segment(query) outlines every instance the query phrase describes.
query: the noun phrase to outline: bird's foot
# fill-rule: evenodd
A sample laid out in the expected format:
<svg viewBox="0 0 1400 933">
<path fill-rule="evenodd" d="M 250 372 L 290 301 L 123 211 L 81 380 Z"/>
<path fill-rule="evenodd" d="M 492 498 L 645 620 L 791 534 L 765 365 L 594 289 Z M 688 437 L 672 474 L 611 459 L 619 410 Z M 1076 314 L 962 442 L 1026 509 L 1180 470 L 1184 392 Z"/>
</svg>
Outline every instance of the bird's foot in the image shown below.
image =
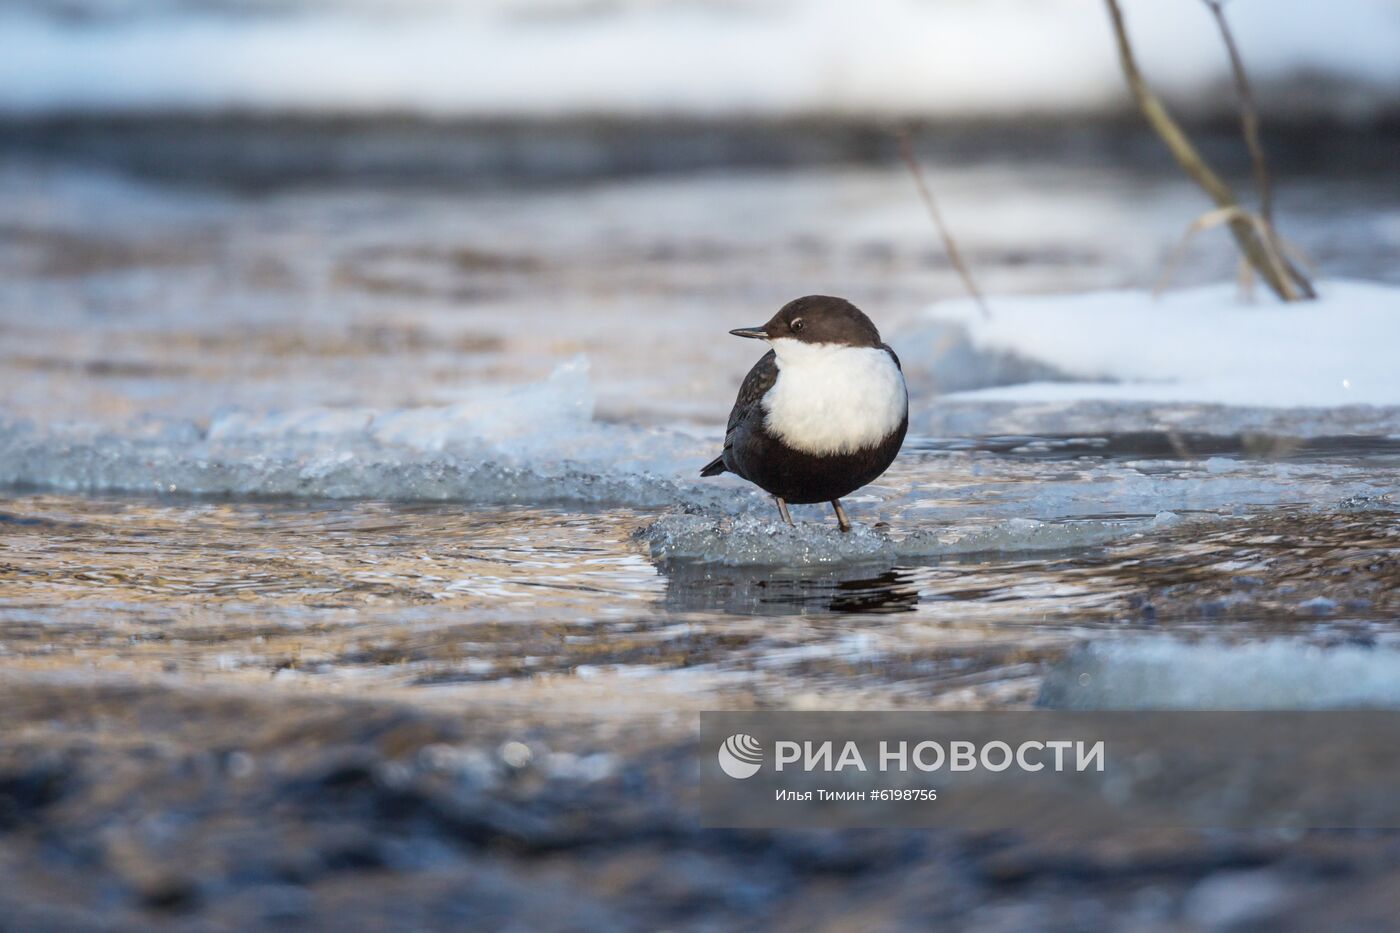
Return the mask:
<svg viewBox="0 0 1400 933">
<path fill-rule="evenodd" d="M 775 501 L 783 521 L 790 527 L 795 527 L 795 524 L 791 516 L 787 505 L 785 501 L 782 497 L 775 497 Z"/>
<path fill-rule="evenodd" d="M 846 533 L 850 532 L 852 527 L 841 504 L 839 499 L 834 499 L 831 502 L 838 520 L 839 528 L 842 533 Z"/>
</svg>

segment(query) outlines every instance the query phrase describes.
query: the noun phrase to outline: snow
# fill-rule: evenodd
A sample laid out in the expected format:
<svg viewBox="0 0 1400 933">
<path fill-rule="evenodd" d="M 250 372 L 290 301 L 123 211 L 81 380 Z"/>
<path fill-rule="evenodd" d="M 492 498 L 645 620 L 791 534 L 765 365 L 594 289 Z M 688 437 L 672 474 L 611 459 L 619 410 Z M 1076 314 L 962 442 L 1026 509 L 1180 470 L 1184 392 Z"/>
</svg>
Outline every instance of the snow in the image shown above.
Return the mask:
<svg viewBox="0 0 1400 933">
<path fill-rule="evenodd" d="M 991 319 L 985 319 L 969 301 L 942 302 L 928 310 L 930 320 L 961 325 L 975 350 L 985 354 L 1009 354 L 1064 374 L 1067 381 L 1038 381 L 956 393 L 949 398 L 990 402 L 1109 400 L 1127 402 L 1203 403 L 1268 408 L 1400 405 L 1400 368 L 1395 357 L 1400 344 L 1400 287 L 1354 281 L 1320 282 L 1318 301 L 1283 304 L 1264 296 L 1251 303 L 1241 299 L 1234 285 L 1219 285 L 1168 293 L 1159 300 L 1139 291 L 993 299 Z"/>
<path fill-rule="evenodd" d="M 66 108 L 238 108 L 364 112 L 387 110 L 463 115 L 602 113 L 675 114 L 909 113 L 941 116 L 1055 114 L 1123 109 L 1127 100 L 1100 0 L 985 0 L 935 3 L 916 0 L 708 0 L 596 3 L 585 0 L 441 0 L 404 4 L 381 0 L 343 0 L 239 14 L 231 4 L 111 4 L 76 2 L 24 5 L 0 14 L 7 54 L 0 56 L 0 109 L 38 111 Z M 1400 10 L 1394 0 L 1238 0 L 1229 11 L 1251 73 L 1271 108 L 1308 109 L 1334 115 L 1339 98 L 1325 95 L 1328 80 L 1346 85 L 1344 117 L 1393 108 L 1400 95 Z M 1146 70 L 1156 85 L 1183 102 L 1216 107 L 1227 63 L 1209 17 L 1198 3 L 1125 0 L 1125 10 Z M 1289 84 L 1310 77 L 1307 95 Z M 75 15 L 86 7 L 102 11 L 88 19 Z"/>
</svg>

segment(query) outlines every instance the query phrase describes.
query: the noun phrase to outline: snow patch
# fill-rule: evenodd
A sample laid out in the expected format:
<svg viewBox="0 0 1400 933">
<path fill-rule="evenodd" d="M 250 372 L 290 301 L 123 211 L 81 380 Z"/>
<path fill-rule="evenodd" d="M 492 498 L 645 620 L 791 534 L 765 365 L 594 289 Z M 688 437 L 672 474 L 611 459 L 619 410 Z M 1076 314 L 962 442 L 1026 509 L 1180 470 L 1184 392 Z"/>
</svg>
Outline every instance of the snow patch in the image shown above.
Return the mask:
<svg viewBox="0 0 1400 933">
<path fill-rule="evenodd" d="M 994 357 L 1008 354 L 1063 374 L 1072 381 L 1037 381 L 959 393 L 948 398 L 985 402 L 1049 402 L 1090 401 L 1205 403 L 1266 408 L 1400 405 L 1400 367 L 1395 359 L 1400 342 L 1400 287 L 1352 281 L 1320 282 L 1318 301 L 1281 304 L 1269 298 L 1246 304 L 1233 285 L 1219 285 L 1166 294 L 1160 301 L 1140 292 L 1111 292 L 1054 296 L 997 298 L 989 320 L 968 301 L 943 302 L 928 310 L 929 319 L 961 324 L 975 349 Z"/>
</svg>

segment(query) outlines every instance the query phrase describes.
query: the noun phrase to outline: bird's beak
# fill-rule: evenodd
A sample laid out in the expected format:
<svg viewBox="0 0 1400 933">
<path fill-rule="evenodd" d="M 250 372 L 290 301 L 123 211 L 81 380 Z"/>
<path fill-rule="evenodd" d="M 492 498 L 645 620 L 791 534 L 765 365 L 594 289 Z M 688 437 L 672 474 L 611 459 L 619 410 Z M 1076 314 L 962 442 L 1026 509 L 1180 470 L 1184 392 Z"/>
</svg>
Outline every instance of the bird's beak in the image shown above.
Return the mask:
<svg viewBox="0 0 1400 933">
<path fill-rule="evenodd" d="M 767 339 L 768 335 L 764 327 L 758 327 L 740 328 L 729 331 L 730 334 L 739 337 L 759 339 Z"/>
</svg>

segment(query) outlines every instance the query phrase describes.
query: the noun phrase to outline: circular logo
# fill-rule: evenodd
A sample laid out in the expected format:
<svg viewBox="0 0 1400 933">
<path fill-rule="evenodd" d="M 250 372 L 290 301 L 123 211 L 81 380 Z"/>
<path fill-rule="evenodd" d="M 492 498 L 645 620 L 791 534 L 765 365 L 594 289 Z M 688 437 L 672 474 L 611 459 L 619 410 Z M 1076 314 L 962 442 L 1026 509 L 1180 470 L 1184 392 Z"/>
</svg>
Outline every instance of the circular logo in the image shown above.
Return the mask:
<svg viewBox="0 0 1400 933">
<path fill-rule="evenodd" d="M 728 777 L 741 780 L 751 777 L 760 770 L 763 757 L 762 746 L 752 735 L 739 733 L 730 736 L 721 745 L 718 752 L 719 766 Z"/>
</svg>

